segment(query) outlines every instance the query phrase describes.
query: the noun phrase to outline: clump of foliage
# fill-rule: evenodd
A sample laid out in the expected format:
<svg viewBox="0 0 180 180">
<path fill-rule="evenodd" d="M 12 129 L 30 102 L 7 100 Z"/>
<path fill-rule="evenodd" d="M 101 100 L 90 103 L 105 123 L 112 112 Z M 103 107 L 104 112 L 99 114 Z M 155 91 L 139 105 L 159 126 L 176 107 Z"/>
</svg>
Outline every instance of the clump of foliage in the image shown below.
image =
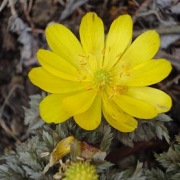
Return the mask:
<svg viewBox="0 0 180 180">
<path fill-rule="evenodd" d="M 103 158 L 112 150 L 113 146 L 114 140 L 118 141 L 125 145 L 132 147 L 135 142 L 144 141 L 148 141 L 153 138 L 164 139 L 169 143 L 169 139 L 168 131 L 163 122 L 171 121 L 169 117 L 163 114 L 150 121 L 140 121 L 138 129 L 131 133 L 120 133 L 113 129 L 103 121 L 99 128 L 93 131 L 85 131 L 76 125 L 73 119 L 70 119 L 62 124 L 54 125 L 44 124 L 39 115 L 38 105 L 44 95 L 36 95 L 30 97 L 30 108 L 25 108 L 25 123 L 28 127 L 29 138 L 24 142 L 16 146 L 16 151 L 9 152 L 0 159 L 0 179 L 5 180 L 15 180 L 19 179 L 24 180 L 53 180 L 55 176 L 54 175 L 58 172 L 59 164 L 56 164 L 45 171 L 46 167 L 49 162 L 49 156 L 42 157 L 42 154 L 50 154 L 55 148 L 58 143 L 59 142 L 69 136 L 73 136 L 80 142 L 86 142 L 92 147 L 96 147 L 100 152 L 96 158 L 92 159 L 92 163 L 96 166 L 97 171 L 100 180 L 153 180 L 164 180 L 168 179 L 172 180 L 176 180 L 180 178 L 180 167 L 179 163 L 180 155 L 180 137 L 176 136 L 176 142 L 170 147 L 168 151 L 161 154 L 155 154 L 155 158 L 159 164 L 159 168 L 149 169 L 143 168 L 143 163 L 138 161 L 135 165 L 131 165 L 126 169 L 121 168 L 110 162 L 108 162 Z M 71 153 L 62 158 L 63 163 L 72 157 Z"/>
<path fill-rule="evenodd" d="M 167 180 L 165 179 L 172 180 L 179 180 L 180 178 L 180 137 L 178 136 L 176 136 L 176 140 L 170 147 L 167 152 L 164 152 L 160 154 L 155 153 L 156 160 L 159 162 L 160 166 L 159 168 L 155 168 L 151 170 L 146 170 L 147 180 Z"/>
</svg>

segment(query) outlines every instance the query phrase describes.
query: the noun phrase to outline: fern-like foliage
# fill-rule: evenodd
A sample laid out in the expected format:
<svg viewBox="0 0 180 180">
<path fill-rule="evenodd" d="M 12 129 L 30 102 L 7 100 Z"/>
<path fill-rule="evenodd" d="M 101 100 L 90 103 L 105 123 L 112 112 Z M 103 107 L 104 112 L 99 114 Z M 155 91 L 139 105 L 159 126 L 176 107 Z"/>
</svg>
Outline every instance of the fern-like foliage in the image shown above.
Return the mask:
<svg viewBox="0 0 180 180">
<path fill-rule="evenodd" d="M 18 145 L 15 152 L 11 152 L 4 156 L 0 160 L 0 179 L 5 180 L 49 180 L 53 179 L 54 171 L 54 167 L 52 168 L 45 174 L 42 173 L 44 169 L 49 162 L 49 157 L 42 158 L 40 154 L 48 152 L 51 153 L 58 143 L 60 141 L 65 138 L 69 136 L 74 136 L 77 140 L 86 142 L 99 147 L 102 151 L 107 152 L 110 147 L 113 136 L 110 126 L 102 124 L 97 130 L 93 131 L 86 131 L 77 126 L 74 120 L 70 119 L 64 123 L 57 125 L 50 125 L 44 124 L 39 115 L 39 103 L 45 95 L 36 95 L 30 97 L 29 108 L 24 108 L 25 112 L 25 124 L 29 126 L 29 132 L 33 132 L 33 136 L 23 143 Z M 99 169 L 106 169 L 113 164 L 106 162 L 98 166 Z"/>
<path fill-rule="evenodd" d="M 85 141 L 91 144 L 98 145 L 102 151 L 108 152 L 111 144 L 112 139 L 114 138 L 114 133 L 113 135 L 112 130 L 110 126 L 102 123 L 97 129 L 93 131 L 89 131 L 81 129 L 75 122 L 73 119 L 71 119 L 62 124 L 63 131 L 67 133 L 68 135 L 72 135 L 77 138 L 77 139 L 81 141 Z"/>
<path fill-rule="evenodd" d="M 106 172 L 101 175 L 100 180 L 146 180 L 146 178 L 143 171 L 143 163 L 138 162 L 136 167 L 129 167 L 129 169 L 122 171 L 123 170 L 111 169 L 113 168 L 106 170 Z"/>
<path fill-rule="evenodd" d="M 164 114 L 160 114 L 155 118 L 151 120 L 146 121 L 140 120 L 137 122 L 139 123 L 138 127 L 134 132 L 128 133 L 122 133 L 118 131 L 117 130 L 117 135 L 116 137 L 124 144 L 133 148 L 134 142 L 144 141 L 148 141 L 154 138 L 157 138 L 161 140 L 164 138 L 169 143 L 170 138 L 168 132 L 167 128 L 165 127 L 164 122 L 168 122 L 172 120 L 171 119 L 170 117 Z"/>
<path fill-rule="evenodd" d="M 34 136 L 34 137 L 18 146 L 17 147 L 16 152 L 12 152 L 1 158 L 1 161 L 5 159 L 5 163 L 2 163 L 2 165 L 0 165 L 0 179 L 5 180 L 19 180 L 17 179 L 24 180 L 36 180 L 34 179 L 41 180 L 48 180 L 53 179 L 51 175 L 46 176 L 42 174 L 42 172 L 47 162 L 47 160 L 40 158 L 40 151 L 44 149 L 45 150 L 47 150 L 44 142 L 40 141 L 41 140 L 37 137 L 39 136 Z"/>
<path fill-rule="evenodd" d="M 147 180 L 167 180 L 167 175 L 160 169 L 158 168 L 154 169 L 154 168 L 150 170 L 146 170 L 145 175 L 146 173 Z"/>
<path fill-rule="evenodd" d="M 97 147 L 100 151 L 99 155 L 97 152 L 97 159 L 93 159 L 92 163 L 96 165 L 100 180 L 144 180 L 146 179 L 151 180 L 155 179 L 159 180 L 164 179 L 176 180 L 180 178 L 180 137 L 176 136 L 177 143 L 170 147 L 168 151 L 156 156 L 157 160 L 162 167 L 163 168 L 148 170 L 143 168 L 143 163 L 138 162 L 136 168 L 132 164 L 125 169 L 113 166 L 111 162 L 104 161 L 104 152 L 106 154 L 111 151 L 111 144 L 113 139 L 118 139 L 126 145 L 133 146 L 133 143 L 139 141 L 147 141 L 153 138 L 158 138 L 160 139 L 165 138 L 168 143 L 169 141 L 169 137 L 167 129 L 163 123 L 171 120 L 167 116 L 162 114 L 152 120 L 146 121 L 139 121 L 139 126 L 137 130 L 131 133 L 121 133 L 116 131 L 103 121 L 97 129 L 92 131 L 85 131 L 78 126 L 72 118 L 61 124 L 57 125 L 46 125 L 41 119 L 39 115 L 39 102 L 43 99 L 44 95 L 36 95 L 30 97 L 30 108 L 24 108 L 25 112 L 25 124 L 29 126 L 29 133 L 34 132 L 29 139 L 23 143 L 17 145 L 16 151 L 8 153 L 0 159 L 0 179 L 5 180 L 53 180 L 53 175 L 59 170 L 59 164 L 53 166 L 44 174 L 44 169 L 46 169 L 49 162 L 49 156 L 41 158 L 42 153 L 51 153 L 59 142 L 69 136 L 74 136 L 75 139 L 81 142 L 85 142 L 89 144 L 93 147 Z M 63 160 L 66 160 L 72 156 L 66 155 Z"/>
<path fill-rule="evenodd" d="M 87 141 L 91 141 L 92 144 L 97 144 L 97 138 L 95 134 L 99 134 L 100 139 L 99 140 L 99 146 L 102 146 L 103 150 L 107 149 L 110 145 L 111 137 L 112 139 L 112 134 L 109 128 L 105 126 L 100 128 L 93 133 L 82 131 L 82 129 L 77 129 L 75 134 L 66 130 L 74 123 L 70 121 L 63 124 L 56 125 L 55 129 L 49 126 L 51 125 L 45 125 L 40 129 L 34 132 L 36 135 L 31 137 L 25 142 L 17 146 L 16 152 L 12 152 L 1 158 L 0 163 L 3 165 L 0 165 L 0 179 L 5 180 L 19 180 L 17 179 L 26 180 L 46 180 L 53 179 L 53 172 L 51 169 L 45 174 L 42 173 L 45 167 L 49 162 L 49 158 L 41 158 L 41 154 L 45 152 L 52 152 L 58 142 L 71 134 L 77 138 L 79 138 L 78 140 L 86 138 Z M 107 162 L 98 167 L 100 169 L 105 169 L 113 165 Z M 82 134 L 82 138 L 78 137 L 78 133 L 80 136 L 80 131 Z M 94 143 L 92 142 L 94 137 Z M 77 125 L 74 124 L 73 127 Z M 92 133 L 92 138 L 91 136 Z"/>
<path fill-rule="evenodd" d="M 179 180 L 180 178 L 180 137 L 178 136 L 176 136 L 176 142 L 172 145 L 169 148 L 167 152 L 164 152 L 160 154 L 155 153 L 156 160 L 158 161 L 162 168 L 158 168 L 146 171 L 147 179 L 150 180 Z"/>
<path fill-rule="evenodd" d="M 34 95 L 30 96 L 29 106 L 31 107 L 28 108 L 24 107 L 25 117 L 24 121 L 25 125 L 28 125 L 28 131 L 36 130 L 37 129 L 43 126 L 44 122 L 44 121 L 41 120 L 39 113 L 39 103 L 43 98 L 45 95 L 43 92 L 42 95 Z"/>
</svg>

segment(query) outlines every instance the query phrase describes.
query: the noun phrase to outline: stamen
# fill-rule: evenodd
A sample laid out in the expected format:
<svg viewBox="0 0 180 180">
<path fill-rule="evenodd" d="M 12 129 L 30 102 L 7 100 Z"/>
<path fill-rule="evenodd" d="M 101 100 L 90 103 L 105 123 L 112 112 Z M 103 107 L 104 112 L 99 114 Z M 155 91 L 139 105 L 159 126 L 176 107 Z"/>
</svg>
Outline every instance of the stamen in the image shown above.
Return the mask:
<svg viewBox="0 0 180 180">
<path fill-rule="evenodd" d="M 105 52 L 105 48 L 103 48 L 102 53 L 104 56 Z"/>
<path fill-rule="evenodd" d="M 123 75 L 130 76 L 129 68 L 125 65 L 120 66 L 122 67 L 122 71 L 124 71 L 120 73 L 120 77 L 121 79 Z"/>
<path fill-rule="evenodd" d="M 83 66 L 87 65 L 87 62 L 84 61 L 84 59 L 80 61 L 80 65 Z"/>
<path fill-rule="evenodd" d="M 122 53 L 120 53 L 115 56 L 118 58 L 120 58 L 122 55 Z"/>
<path fill-rule="evenodd" d="M 86 72 L 85 73 L 87 76 L 87 72 L 91 77 L 92 73 L 92 70 L 89 62 L 88 61 L 88 56 L 86 55 L 87 56 L 83 55 L 80 54 L 79 57 L 80 55 L 80 62 L 79 60 L 80 65 L 80 69 L 79 67 L 78 71 Z"/>
<path fill-rule="evenodd" d="M 112 92 L 113 93 L 109 96 L 109 100 L 110 100 L 117 94 L 122 94 L 127 92 L 128 90 L 128 86 L 114 85 L 115 86 L 111 86 Z"/>
<path fill-rule="evenodd" d="M 79 54 L 80 57 L 86 58 L 86 55 L 83 55 Z"/>
</svg>

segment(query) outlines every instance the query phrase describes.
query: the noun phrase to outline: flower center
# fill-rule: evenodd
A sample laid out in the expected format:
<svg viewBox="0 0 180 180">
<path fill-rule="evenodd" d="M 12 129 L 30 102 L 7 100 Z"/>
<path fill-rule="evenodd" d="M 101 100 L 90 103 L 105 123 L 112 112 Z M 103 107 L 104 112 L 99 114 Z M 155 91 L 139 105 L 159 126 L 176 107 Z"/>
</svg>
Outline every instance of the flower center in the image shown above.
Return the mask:
<svg viewBox="0 0 180 180">
<path fill-rule="evenodd" d="M 101 89 L 105 87 L 105 86 L 110 84 L 110 79 L 111 81 L 110 75 L 111 74 L 107 71 L 103 69 L 100 69 L 98 70 L 94 73 L 93 82 L 97 85 L 98 89 Z"/>
</svg>

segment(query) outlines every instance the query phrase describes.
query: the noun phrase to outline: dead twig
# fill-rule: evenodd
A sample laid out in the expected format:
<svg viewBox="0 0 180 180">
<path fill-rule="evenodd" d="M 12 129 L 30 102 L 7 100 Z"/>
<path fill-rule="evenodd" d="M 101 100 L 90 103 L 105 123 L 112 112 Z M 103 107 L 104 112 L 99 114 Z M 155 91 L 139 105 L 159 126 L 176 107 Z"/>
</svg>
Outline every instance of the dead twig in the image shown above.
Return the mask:
<svg viewBox="0 0 180 180">
<path fill-rule="evenodd" d="M 167 142 L 160 140 L 153 140 L 146 142 L 142 141 L 142 142 L 135 143 L 133 148 L 131 147 L 124 146 L 116 149 L 114 149 L 107 155 L 106 160 L 112 162 L 112 163 L 116 163 L 121 160 L 122 160 L 128 156 L 129 156 L 143 150 L 150 149 L 154 151 L 155 149 L 159 150 L 167 147 L 168 146 Z"/>
<path fill-rule="evenodd" d="M 170 61 L 172 64 L 173 65 L 179 70 L 180 70 L 180 59 L 175 57 L 172 55 L 168 54 L 165 52 L 161 50 L 160 50 L 155 57 L 156 58 L 164 58 Z"/>
<path fill-rule="evenodd" d="M 170 81 L 166 83 L 166 87 L 169 87 L 173 85 L 174 84 L 178 84 L 178 82 L 180 79 L 180 75 L 177 76 L 173 79 Z"/>
<path fill-rule="evenodd" d="M 31 29 L 33 30 L 35 26 L 29 14 L 31 10 L 33 1 L 34 0 L 30 0 L 29 3 L 28 7 L 26 9 L 26 5 L 25 2 L 21 0 L 20 3 L 21 1 L 22 6 L 26 19 L 30 25 Z"/>
<path fill-rule="evenodd" d="M 138 17 L 143 17 L 148 16 L 153 14 L 154 15 L 155 15 L 160 23 L 166 25 L 166 26 L 169 25 L 174 25 L 177 23 L 173 22 L 169 22 L 162 20 L 157 11 L 155 10 L 148 10 L 150 11 L 140 13 L 136 15 L 136 19 Z"/>
<path fill-rule="evenodd" d="M 32 8 L 33 2 L 33 0 L 29 0 L 28 8 L 27 9 L 27 13 L 29 14 Z"/>
<path fill-rule="evenodd" d="M 133 17 L 133 22 L 135 22 L 141 10 L 147 7 L 152 0 L 145 0 L 141 5 L 136 11 Z M 135 4 L 139 6 L 139 4 L 138 5 L 137 3 Z M 136 1 L 135 0 L 135 2 L 136 2 Z"/>
<path fill-rule="evenodd" d="M 11 11 L 12 16 L 17 17 L 17 15 L 16 11 L 14 7 L 13 1 L 12 0 L 8 0 Z"/>
<path fill-rule="evenodd" d="M 7 128 L 9 127 L 5 124 L 2 116 L 3 116 L 4 109 L 6 106 L 7 105 L 8 105 L 9 100 L 12 95 L 17 88 L 22 89 L 24 89 L 24 87 L 20 85 L 17 84 L 12 87 L 4 101 L 3 105 L 1 106 L 0 113 L 0 125 L 4 130 L 4 131 L 12 137 L 17 141 L 19 142 L 19 141 L 13 133 L 10 128 Z"/>
<path fill-rule="evenodd" d="M 176 25 L 172 26 L 165 26 L 167 27 L 161 26 L 157 28 L 152 29 L 156 31 L 161 35 L 176 34 L 180 34 L 180 25 Z M 136 37 L 138 36 L 144 32 L 148 30 L 149 29 L 144 29 L 142 30 L 134 31 L 134 32 L 133 36 Z"/>
<path fill-rule="evenodd" d="M 180 103 L 173 91 L 174 90 L 169 91 L 167 86 L 165 85 L 161 82 L 157 84 L 160 86 L 160 89 L 168 93 L 174 102 L 175 102 L 180 105 Z"/>
</svg>

